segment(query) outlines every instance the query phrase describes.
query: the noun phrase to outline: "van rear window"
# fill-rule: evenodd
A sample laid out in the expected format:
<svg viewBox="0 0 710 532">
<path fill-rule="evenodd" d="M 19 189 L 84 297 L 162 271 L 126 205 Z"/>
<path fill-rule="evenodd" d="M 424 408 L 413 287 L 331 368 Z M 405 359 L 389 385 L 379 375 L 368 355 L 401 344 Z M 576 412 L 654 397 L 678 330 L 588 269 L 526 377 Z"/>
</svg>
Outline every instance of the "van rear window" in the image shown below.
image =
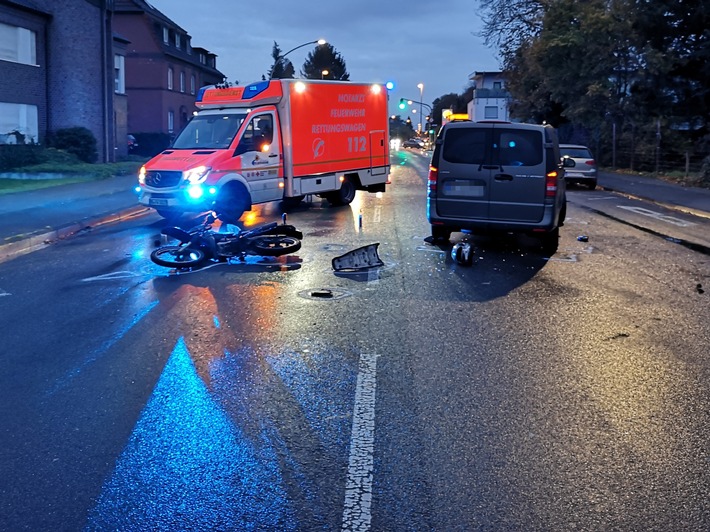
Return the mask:
<svg viewBox="0 0 710 532">
<path fill-rule="evenodd" d="M 518 129 L 497 129 L 498 142 L 497 161 L 493 162 L 505 166 L 534 166 L 542 163 L 543 155 L 543 145 L 541 132 L 532 130 Z"/>
<path fill-rule="evenodd" d="M 538 131 L 520 128 L 488 127 L 472 127 L 450 129 L 446 134 L 442 155 L 443 159 L 448 162 L 458 164 L 489 164 L 507 166 L 535 166 L 541 164 L 543 160 L 544 149 L 542 133 Z"/>
<path fill-rule="evenodd" d="M 442 155 L 445 160 L 452 163 L 463 164 L 484 164 L 486 155 L 486 147 L 490 142 L 489 130 L 476 128 L 461 128 L 459 129 L 452 129 L 447 132 Z"/>
</svg>

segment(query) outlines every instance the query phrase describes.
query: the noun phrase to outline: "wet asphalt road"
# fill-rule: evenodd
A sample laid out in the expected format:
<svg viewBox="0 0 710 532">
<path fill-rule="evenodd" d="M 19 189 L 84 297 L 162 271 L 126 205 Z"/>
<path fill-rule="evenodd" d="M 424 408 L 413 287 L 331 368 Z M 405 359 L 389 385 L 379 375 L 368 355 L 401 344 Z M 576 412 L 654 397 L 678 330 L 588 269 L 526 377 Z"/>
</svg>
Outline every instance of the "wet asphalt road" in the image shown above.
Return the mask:
<svg viewBox="0 0 710 532">
<path fill-rule="evenodd" d="M 391 188 L 382 197 L 360 194 L 352 206 L 334 209 L 316 199 L 287 215 L 305 234 L 302 250 L 287 258 L 218 266 L 177 277 L 147 260 L 162 224 L 154 215 L 86 233 L 0 265 L 0 317 L 3 333 L 0 379 L 4 405 L 0 419 L 3 478 L 0 499 L 4 530 L 704 530 L 710 528 L 710 474 L 707 451 L 710 396 L 708 359 L 710 262 L 707 254 L 678 243 L 707 233 L 707 221 L 600 191 L 569 190 L 568 217 L 556 255 L 542 256 L 532 240 L 493 241 L 454 234 L 475 243 L 477 262 L 467 269 L 452 262 L 447 249 L 425 244 L 424 186 L 426 158 L 402 151 L 394 161 Z M 331 259 L 356 247 L 377 242 L 385 267 L 362 275 L 334 274 Z M 258 209 L 248 223 L 280 218 L 279 204 Z"/>
</svg>

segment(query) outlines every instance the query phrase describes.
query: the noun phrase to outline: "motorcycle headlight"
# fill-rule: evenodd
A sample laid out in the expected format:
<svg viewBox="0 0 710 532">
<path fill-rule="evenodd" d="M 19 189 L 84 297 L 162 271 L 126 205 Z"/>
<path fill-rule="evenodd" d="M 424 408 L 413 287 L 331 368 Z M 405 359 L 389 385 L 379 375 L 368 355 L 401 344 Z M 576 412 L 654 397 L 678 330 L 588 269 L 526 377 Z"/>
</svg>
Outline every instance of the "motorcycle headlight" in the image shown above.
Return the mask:
<svg viewBox="0 0 710 532">
<path fill-rule="evenodd" d="M 204 182 L 211 171 L 211 167 L 203 166 L 199 166 L 184 172 L 183 177 L 186 180 L 191 184 L 198 184 Z"/>
</svg>

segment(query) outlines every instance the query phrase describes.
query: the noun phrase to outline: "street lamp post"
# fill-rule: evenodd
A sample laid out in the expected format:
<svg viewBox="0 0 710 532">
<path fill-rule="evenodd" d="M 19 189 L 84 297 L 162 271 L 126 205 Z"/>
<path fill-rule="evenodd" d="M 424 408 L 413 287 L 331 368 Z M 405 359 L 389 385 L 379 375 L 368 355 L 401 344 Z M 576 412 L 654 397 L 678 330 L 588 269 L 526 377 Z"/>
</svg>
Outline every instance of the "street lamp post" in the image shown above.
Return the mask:
<svg viewBox="0 0 710 532">
<path fill-rule="evenodd" d="M 309 45 L 313 44 L 324 45 L 327 41 L 324 39 L 318 39 L 320 40 L 311 41 L 304 43 L 293 48 L 283 54 L 279 55 L 275 60 L 275 64 L 281 60 L 283 60 L 287 55 L 296 50 Z M 272 70 L 272 77 L 273 75 L 273 68 Z"/>
<path fill-rule="evenodd" d="M 325 79 L 325 75 L 326 77 L 329 73 L 330 72 L 326 69 L 323 69 L 321 73 L 322 75 L 321 79 Z"/>
<path fill-rule="evenodd" d="M 422 121 L 423 119 L 422 105 L 423 99 L 423 90 L 424 86 L 422 82 L 417 85 L 420 91 L 420 116 L 419 129 L 420 135 L 423 131 L 423 125 L 424 125 Z"/>
</svg>

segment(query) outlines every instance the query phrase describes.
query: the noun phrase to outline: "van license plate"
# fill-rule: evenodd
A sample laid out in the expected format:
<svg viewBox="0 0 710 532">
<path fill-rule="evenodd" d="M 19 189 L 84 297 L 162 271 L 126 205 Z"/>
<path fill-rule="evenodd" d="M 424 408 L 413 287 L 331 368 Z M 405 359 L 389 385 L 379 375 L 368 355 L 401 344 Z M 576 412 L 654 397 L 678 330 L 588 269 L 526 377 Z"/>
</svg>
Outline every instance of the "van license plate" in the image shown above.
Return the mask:
<svg viewBox="0 0 710 532">
<path fill-rule="evenodd" d="M 149 205 L 162 206 L 167 206 L 168 204 L 168 200 L 166 199 L 155 199 L 151 198 L 150 200 L 149 198 Z"/>
<path fill-rule="evenodd" d="M 446 182 L 443 188 L 444 195 L 448 196 L 471 197 L 482 197 L 485 193 L 485 187 L 481 185 L 473 185 L 462 181 Z"/>
</svg>

